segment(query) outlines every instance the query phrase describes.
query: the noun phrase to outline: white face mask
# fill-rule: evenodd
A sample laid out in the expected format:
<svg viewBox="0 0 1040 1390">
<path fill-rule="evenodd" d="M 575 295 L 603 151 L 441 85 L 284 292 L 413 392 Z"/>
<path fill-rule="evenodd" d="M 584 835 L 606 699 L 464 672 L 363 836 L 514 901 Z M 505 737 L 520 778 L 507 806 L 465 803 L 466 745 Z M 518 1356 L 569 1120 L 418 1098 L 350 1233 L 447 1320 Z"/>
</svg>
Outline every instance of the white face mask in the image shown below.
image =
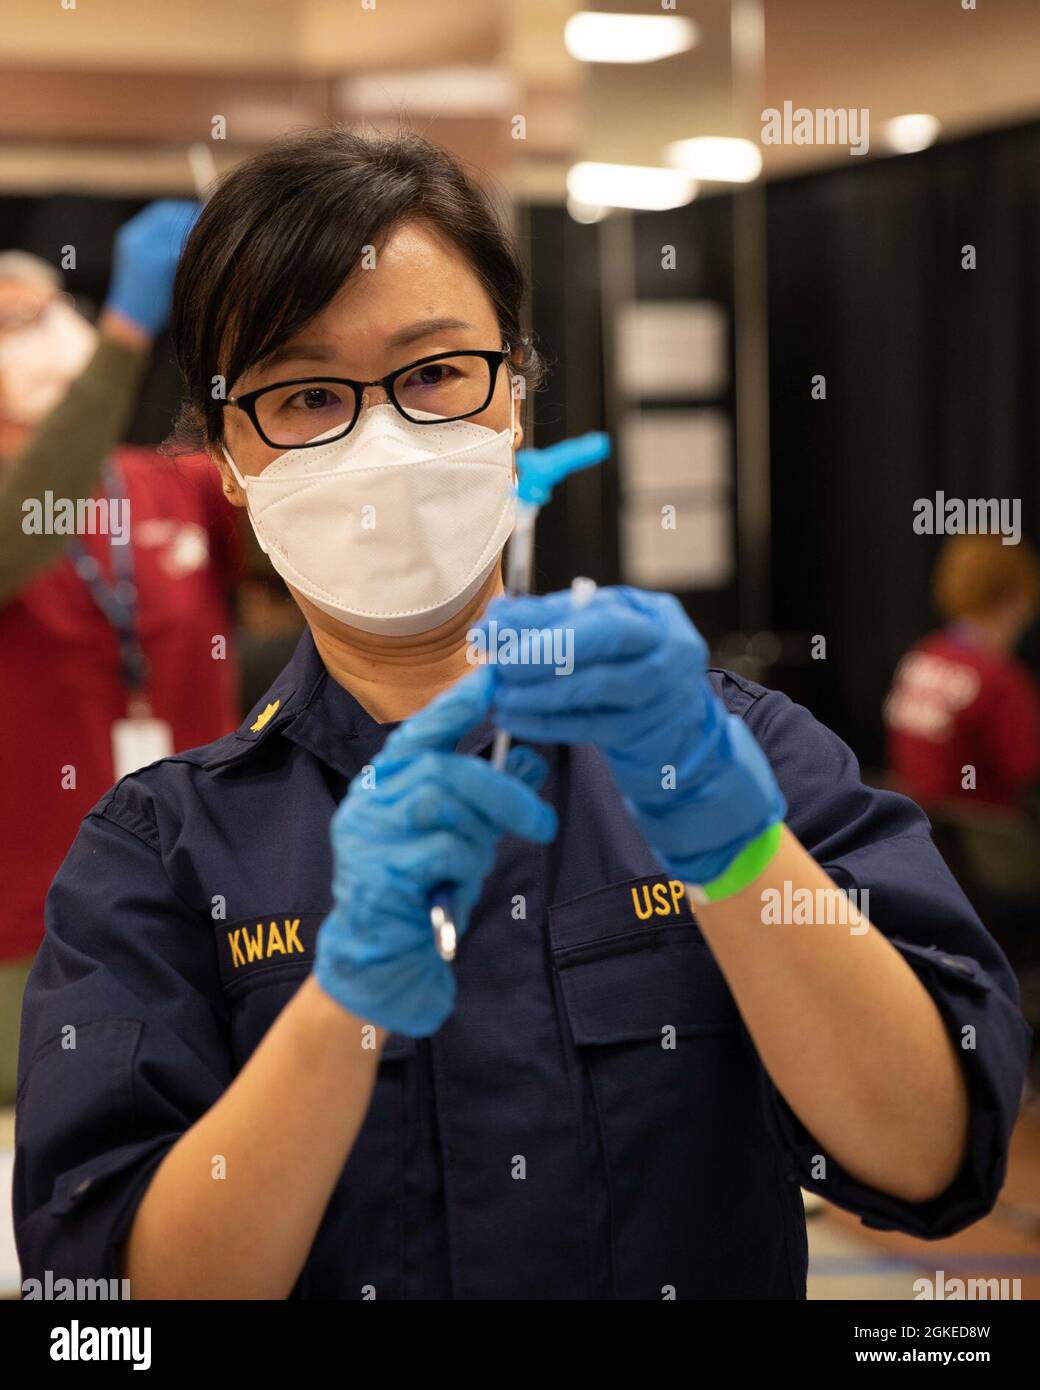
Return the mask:
<svg viewBox="0 0 1040 1390">
<path fill-rule="evenodd" d="M 407 421 L 388 403 L 366 408 L 351 434 L 322 447 L 289 449 L 255 476 L 242 476 L 225 448 L 224 456 L 247 498 L 249 517 L 259 542 L 284 580 L 330 616 L 366 632 L 405 635 L 425 632 L 457 615 L 486 581 L 514 526 L 512 429 L 497 432 L 466 420 L 420 426 Z"/>
<path fill-rule="evenodd" d="M 57 405 L 71 382 L 83 372 L 96 348 L 97 332 L 65 299 L 54 300 L 29 324 L 0 337 L 0 411 L 8 420 L 34 426 Z"/>
</svg>

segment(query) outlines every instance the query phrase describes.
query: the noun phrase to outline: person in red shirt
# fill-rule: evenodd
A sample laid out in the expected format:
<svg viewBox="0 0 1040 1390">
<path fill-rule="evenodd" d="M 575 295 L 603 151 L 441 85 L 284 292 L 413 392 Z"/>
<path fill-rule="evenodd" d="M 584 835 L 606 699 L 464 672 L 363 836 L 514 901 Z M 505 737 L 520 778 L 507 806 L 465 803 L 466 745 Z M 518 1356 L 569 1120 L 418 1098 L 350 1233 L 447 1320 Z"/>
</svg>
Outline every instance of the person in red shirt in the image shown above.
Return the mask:
<svg viewBox="0 0 1040 1390">
<path fill-rule="evenodd" d="M 229 596 L 238 575 L 239 534 L 212 467 L 204 457 L 167 458 L 151 448 L 117 447 L 152 342 L 168 318 L 175 265 L 194 205 L 168 202 L 151 205 L 120 231 L 108 300 L 96 331 L 74 311 L 53 268 L 21 253 L 0 254 L 0 669 L 0 766 L 3 770 L 0 826 L 4 911 L 0 921 L 0 1105 L 13 1100 L 21 988 L 43 931 L 43 900 L 84 816 L 122 774 L 178 750 L 209 743 L 237 726 L 240 716 Z"/>
<path fill-rule="evenodd" d="M 1019 807 L 1025 792 L 1040 781 L 1040 689 L 1013 653 L 1020 638 L 1040 610 L 1040 562 L 1027 542 L 1007 546 L 997 535 L 966 535 L 950 538 L 941 551 L 933 579 L 934 601 L 948 625 L 917 643 L 900 662 L 884 707 L 889 764 L 911 796 L 924 803 L 957 796 L 1000 807 Z"/>
</svg>

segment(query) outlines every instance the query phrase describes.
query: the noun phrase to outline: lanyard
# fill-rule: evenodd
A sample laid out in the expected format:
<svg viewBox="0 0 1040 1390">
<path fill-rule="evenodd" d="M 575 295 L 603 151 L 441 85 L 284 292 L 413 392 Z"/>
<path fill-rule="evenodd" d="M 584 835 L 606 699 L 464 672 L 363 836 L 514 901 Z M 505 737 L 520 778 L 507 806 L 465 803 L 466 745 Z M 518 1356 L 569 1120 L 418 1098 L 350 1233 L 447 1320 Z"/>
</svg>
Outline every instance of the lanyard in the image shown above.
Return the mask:
<svg viewBox="0 0 1040 1390">
<path fill-rule="evenodd" d="M 134 564 L 131 534 L 128 530 L 125 544 L 114 544 L 111 527 L 109 549 L 112 561 L 113 583 L 108 583 L 103 576 L 99 562 L 86 552 L 79 539 L 69 540 L 66 549 L 77 574 L 86 586 L 92 598 L 113 629 L 117 637 L 122 681 L 131 698 L 131 706 L 145 704 L 143 692 L 148 674 L 148 663 L 137 633 L 137 588 L 134 578 Z M 113 465 L 106 463 L 102 471 L 102 481 L 110 512 L 119 484 L 119 476 Z"/>
</svg>

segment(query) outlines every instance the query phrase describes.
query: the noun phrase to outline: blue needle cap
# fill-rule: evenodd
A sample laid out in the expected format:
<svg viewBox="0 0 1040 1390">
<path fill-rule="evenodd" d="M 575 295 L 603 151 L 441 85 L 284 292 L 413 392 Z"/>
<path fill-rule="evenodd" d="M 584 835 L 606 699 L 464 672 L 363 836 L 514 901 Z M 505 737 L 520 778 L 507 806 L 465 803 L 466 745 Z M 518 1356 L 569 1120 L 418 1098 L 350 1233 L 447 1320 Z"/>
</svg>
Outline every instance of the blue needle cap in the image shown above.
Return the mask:
<svg viewBox="0 0 1040 1390">
<path fill-rule="evenodd" d="M 549 501 L 554 486 L 568 474 L 597 464 L 610 455 L 610 436 L 601 432 L 594 432 L 541 449 L 527 449 L 518 451 L 516 460 L 519 476 L 517 495 L 520 501 L 532 505 L 541 506 Z"/>
</svg>

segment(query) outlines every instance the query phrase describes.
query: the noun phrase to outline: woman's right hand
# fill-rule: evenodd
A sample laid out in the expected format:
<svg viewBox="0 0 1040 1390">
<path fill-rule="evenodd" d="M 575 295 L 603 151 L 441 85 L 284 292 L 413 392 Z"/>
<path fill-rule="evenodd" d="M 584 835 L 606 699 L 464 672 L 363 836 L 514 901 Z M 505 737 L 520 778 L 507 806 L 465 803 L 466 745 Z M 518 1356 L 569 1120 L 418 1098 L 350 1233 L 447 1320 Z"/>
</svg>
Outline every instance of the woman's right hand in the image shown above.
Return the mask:
<svg viewBox="0 0 1040 1390">
<path fill-rule="evenodd" d="M 505 772 L 496 771 L 484 758 L 453 752 L 460 738 L 486 715 L 492 699 L 493 671 L 484 666 L 447 691 L 393 732 L 369 769 L 355 778 L 332 820 L 334 906 L 318 933 L 315 972 L 319 985 L 344 1008 L 363 1020 L 415 1038 L 435 1033 L 453 1009 L 455 989 L 454 971 L 437 953 L 429 917 L 432 892 L 442 884 L 450 887 L 457 931 L 461 937 L 494 859 L 498 841 L 505 832 L 539 843 L 549 843 L 556 831 L 556 812 L 535 794 L 545 775 L 545 763 L 531 748 L 514 747 Z"/>
</svg>

